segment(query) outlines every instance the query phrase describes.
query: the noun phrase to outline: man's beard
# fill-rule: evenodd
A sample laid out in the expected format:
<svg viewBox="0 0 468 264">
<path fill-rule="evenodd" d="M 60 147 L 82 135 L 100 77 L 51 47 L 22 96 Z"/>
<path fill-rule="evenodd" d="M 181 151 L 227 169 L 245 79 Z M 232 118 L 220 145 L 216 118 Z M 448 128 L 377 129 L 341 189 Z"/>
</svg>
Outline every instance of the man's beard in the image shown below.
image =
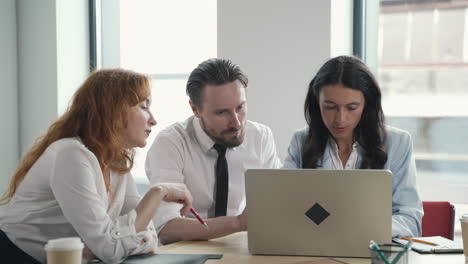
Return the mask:
<svg viewBox="0 0 468 264">
<path fill-rule="evenodd" d="M 238 146 L 242 144 L 244 140 L 245 133 L 244 129 L 244 125 L 243 123 L 239 129 L 233 128 L 222 131 L 219 136 L 215 135 L 215 131 L 212 129 L 208 128 L 205 124 L 204 120 L 200 116 L 200 123 L 202 128 L 209 137 L 216 143 L 224 146 L 227 148 L 233 148 Z M 240 131 L 240 132 L 239 136 L 233 137 L 229 139 L 223 137 L 223 134 L 226 134 L 232 132 L 238 132 L 236 131 Z"/>
</svg>

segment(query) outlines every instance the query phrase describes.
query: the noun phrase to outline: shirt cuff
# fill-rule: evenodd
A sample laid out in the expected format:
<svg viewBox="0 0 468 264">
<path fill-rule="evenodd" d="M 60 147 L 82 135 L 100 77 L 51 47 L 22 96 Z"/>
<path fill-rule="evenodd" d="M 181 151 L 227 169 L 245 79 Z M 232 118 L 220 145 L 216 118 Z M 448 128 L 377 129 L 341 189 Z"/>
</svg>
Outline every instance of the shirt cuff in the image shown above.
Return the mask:
<svg viewBox="0 0 468 264">
<path fill-rule="evenodd" d="M 155 248 L 157 244 L 157 236 L 153 224 L 150 222 L 147 228 L 147 230 L 136 233 L 135 226 L 136 217 L 137 215 L 135 210 L 133 208 L 128 214 L 117 217 L 114 223 L 114 225 L 111 231 L 111 235 L 114 240 L 120 240 L 124 247 L 126 252 L 131 252 L 132 255 L 137 254 L 149 252 Z"/>
<path fill-rule="evenodd" d="M 182 205 L 175 203 L 169 203 L 162 201 L 158 210 L 155 217 L 153 219 L 157 234 L 161 233 L 160 232 L 169 221 L 176 218 L 180 217 L 180 210 L 182 207 Z"/>
</svg>

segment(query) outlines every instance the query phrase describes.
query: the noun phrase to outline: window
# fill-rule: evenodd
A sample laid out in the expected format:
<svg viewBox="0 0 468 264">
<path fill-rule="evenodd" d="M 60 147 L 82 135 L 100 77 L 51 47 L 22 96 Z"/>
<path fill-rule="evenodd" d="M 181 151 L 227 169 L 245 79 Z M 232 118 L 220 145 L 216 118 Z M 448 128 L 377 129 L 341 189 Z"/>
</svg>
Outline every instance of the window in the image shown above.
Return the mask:
<svg viewBox="0 0 468 264">
<path fill-rule="evenodd" d="M 152 75 L 152 104 L 151 109 L 158 123 L 153 129 L 148 141 L 148 145 L 143 149 L 137 149 L 137 154 L 132 172 L 139 188 L 148 183 L 144 169 L 146 154 L 155 137 L 159 131 L 175 122 L 183 120 L 192 114 L 185 91 L 186 82 L 190 72 L 202 61 L 217 56 L 217 0 L 191 1 L 131 0 L 110 1 L 102 0 L 100 4 L 102 24 L 102 67 L 120 67 Z"/>
<path fill-rule="evenodd" d="M 418 186 L 423 200 L 447 200 L 458 205 L 462 212 L 468 210 L 464 204 L 468 204 L 468 143 L 466 139 L 468 134 L 468 108 L 466 104 L 468 96 L 468 1 L 446 0 L 435 1 L 431 0 L 381 0 L 379 9 L 369 15 L 370 19 L 366 23 L 379 22 L 375 31 L 367 34 L 378 36 L 367 39 L 377 39 L 377 43 L 368 43 L 366 53 L 370 60 L 377 60 L 376 72 L 383 94 L 383 106 L 388 124 L 410 131 L 413 139 L 414 151 L 418 173 Z"/>
</svg>

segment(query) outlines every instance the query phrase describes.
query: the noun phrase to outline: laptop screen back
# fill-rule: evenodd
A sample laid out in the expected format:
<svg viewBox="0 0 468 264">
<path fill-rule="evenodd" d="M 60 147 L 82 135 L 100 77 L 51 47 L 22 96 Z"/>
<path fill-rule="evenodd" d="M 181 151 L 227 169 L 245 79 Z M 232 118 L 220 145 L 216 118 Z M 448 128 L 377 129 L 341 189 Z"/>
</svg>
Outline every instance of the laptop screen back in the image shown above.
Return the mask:
<svg viewBox="0 0 468 264">
<path fill-rule="evenodd" d="M 246 193 L 249 249 L 252 254 L 283 255 L 301 255 L 351 257 L 369 257 L 369 241 L 373 240 L 379 243 L 391 243 L 392 195 L 392 175 L 390 171 L 378 170 L 342 170 L 282 169 L 276 170 L 264 169 L 246 170 Z"/>
</svg>

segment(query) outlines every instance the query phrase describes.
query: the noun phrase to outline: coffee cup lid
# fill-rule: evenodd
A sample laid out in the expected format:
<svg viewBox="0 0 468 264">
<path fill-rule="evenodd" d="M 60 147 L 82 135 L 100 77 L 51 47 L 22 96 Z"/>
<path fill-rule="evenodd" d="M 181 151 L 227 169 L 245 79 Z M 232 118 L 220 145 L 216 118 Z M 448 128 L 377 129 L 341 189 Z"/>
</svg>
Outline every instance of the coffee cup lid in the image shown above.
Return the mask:
<svg viewBox="0 0 468 264">
<path fill-rule="evenodd" d="M 463 214 L 460 219 L 460 221 L 464 222 L 468 222 L 468 214 Z"/>
<path fill-rule="evenodd" d="M 66 238 L 62 238 L 50 240 L 48 242 L 45 246 L 45 250 L 47 251 L 60 250 L 78 250 L 83 249 L 84 245 L 79 237 L 64 237 Z"/>
</svg>

